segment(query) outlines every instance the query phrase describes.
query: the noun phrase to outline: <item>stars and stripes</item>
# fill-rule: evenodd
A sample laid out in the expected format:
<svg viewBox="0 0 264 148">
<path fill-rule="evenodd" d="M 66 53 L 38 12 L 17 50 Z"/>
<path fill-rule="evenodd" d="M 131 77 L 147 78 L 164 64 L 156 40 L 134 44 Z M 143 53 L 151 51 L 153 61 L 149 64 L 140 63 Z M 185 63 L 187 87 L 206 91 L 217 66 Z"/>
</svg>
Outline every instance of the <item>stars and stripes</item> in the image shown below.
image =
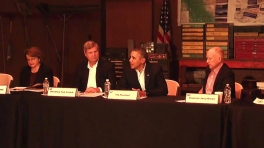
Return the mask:
<svg viewBox="0 0 264 148">
<path fill-rule="evenodd" d="M 169 0 L 164 0 L 161 12 L 159 25 L 157 39 L 157 43 L 167 43 L 169 44 L 168 51 L 170 54 L 171 50 L 170 52 L 171 38 L 171 30 L 170 23 L 171 25 L 170 11 L 170 7 Z"/>
</svg>

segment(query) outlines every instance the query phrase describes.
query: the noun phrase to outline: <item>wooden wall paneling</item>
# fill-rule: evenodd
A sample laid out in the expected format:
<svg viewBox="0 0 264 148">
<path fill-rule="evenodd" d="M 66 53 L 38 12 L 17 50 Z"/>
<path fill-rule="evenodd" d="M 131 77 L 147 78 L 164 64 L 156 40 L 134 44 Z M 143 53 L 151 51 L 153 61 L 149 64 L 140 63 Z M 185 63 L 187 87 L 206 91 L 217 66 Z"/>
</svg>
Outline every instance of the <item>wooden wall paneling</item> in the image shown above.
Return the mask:
<svg viewBox="0 0 264 148">
<path fill-rule="evenodd" d="M 154 15 L 153 28 L 154 28 L 153 31 L 154 36 L 153 34 L 153 40 L 156 44 L 157 40 L 157 36 L 159 24 L 161 11 L 162 6 L 163 2 L 163 0 L 154 0 L 154 2 L 153 6 L 154 12 L 153 11 Z"/>
<path fill-rule="evenodd" d="M 172 30 L 173 46 L 174 44 L 173 49 L 176 60 L 177 59 L 180 57 L 181 57 L 181 28 L 182 27 L 178 26 L 177 20 L 178 12 L 178 1 L 171 0 L 170 3 L 171 1 L 171 11 L 172 17 L 171 15 L 172 21 Z"/>
<path fill-rule="evenodd" d="M 100 14 L 101 12 L 100 16 L 101 14 L 101 20 L 100 18 L 101 22 L 100 22 L 101 24 L 101 49 L 100 47 L 101 51 L 101 55 L 104 55 L 105 50 L 106 46 L 106 1 L 108 0 L 101 0 L 101 10 Z"/>
<path fill-rule="evenodd" d="M 72 6 L 91 4 L 100 4 L 104 2 L 106 10 L 105 23 L 99 19 L 104 19 L 103 12 L 105 11 L 101 11 L 101 18 L 96 17 L 97 14 L 88 14 L 93 19 L 88 19 L 88 23 L 85 27 L 85 22 L 83 22 L 81 17 L 77 18 L 73 17 L 68 20 L 68 32 L 67 37 L 68 41 L 67 46 L 67 60 L 65 64 L 65 78 L 72 78 L 76 66 L 81 60 L 85 59 L 81 50 L 84 42 L 87 38 L 84 32 L 86 26 L 92 39 L 99 43 L 103 51 L 105 47 L 127 47 L 127 39 L 135 39 L 138 47 L 140 41 L 152 41 L 156 42 L 160 13 L 163 0 L 143 0 L 145 1 L 137 0 L 138 1 L 130 0 L 84 0 L 78 1 L 66 0 L 51 1 L 53 0 L 48 0 L 44 2 L 53 5 L 74 5 Z M 35 7 L 35 5 L 44 1 L 38 0 L 31 2 L 33 16 L 29 17 L 28 27 L 30 38 L 30 44 L 37 46 L 46 51 L 46 48 L 49 48 L 48 52 L 52 54 L 47 57 L 45 57 L 44 62 L 51 66 L 54 70 L 55 75 L 60 76 L 60 66 L 50 40 L 47 47 L 45 26 L 42 20 L 42 16 Z M 7 72 L 15 76 L 14 77 L 15 81 L 18 81 L 19 70 L 26 64 L 23 53 L 25 48 L 23 24 L 22 17 L 18 12 L 16 7 L 12 1 L 5 0 L 1 3 L 0 12 L 11 12 L 17 15 L 14 20 L 14 44 L 16 51 L 14 56 L 19 63 L 15 63 L 13 60 L 7 63 L 9 67 Z M 171 1 L 172 27 L 172 40 L 176 51 L 179 51 L 180 43 L 180 30 L 177 24 L 177 1 Z M 50 28 L 59 52 L 61 52 L 62 44 L 61 46 L 62 34 L 62 21 L 55 16 L 49 19 Z M 8 21 L 5 17 L 4 28 L 5 47 L 8 43 Z M 68 82 L 67 86 L 72 85 L 72 82 Z M 103 30 L 103 29 L 105 24 L 107 29 Z M 2 61 L 1 59 L 0 64 L 2 66 Z"/>
<path fill-rule="evenodd" d="M 96 12 L 99 14 L 94 14 L 94 15 L 98 16 L 94 18 L 91 16 L 82 16 L 83 18 L 82 19 L 78 18 L 71 18 L 68 20 L 67 31 L 67 36 L 66 40 L 67 40 L 65 47 L 66 47 L 65 57 L 65 85 L 63 86 L 73 86 L 71 85 L 75 83 L 75 76 L 76 66 L 80 63 L 86 60 L 86 57 L 84 56 L 83 49 L 83 45 L 89 38 L 95 41 L 101 46 L 101 25 L 100 21 L 101 17 L 99 12 Z M 89 17 L 87 18 L 84 17 Z"/>
<path fill-rule="evenodd" d="M 87 13 L 87 23 L 82 15 L 75 15 L 70 18 L 67 22 L 67 32 L 66 37 L 67 41 L 65 45 L 66 50 L 65 55 L 66 56 L 65 61 L 65 86 L 74 86 L 74 75 L 76 67 L 81 60 L 85 60 L 82 49 L 83 44 L 87 39 L 86 33 L 90 35 L 95 41 L 101 44 L 102 40 L 101 35 L 101 18 L 100 9 L 95 11 Z M 13 38 L 14 50 L 12 60 L 6 63 L 6 73 L 13 75 L 14 79 L 14 86 L 18 85 L 20 69 L 27 64 L 25 60 L 24 53 L 26 47 L 24 34 L 23 17 L 18 11 L 14 2 L 15 1 L 3 0 L 0 6 L 0 17 L 3 17 L 4 43 L 5 50 L 7 50 L 8 41 L 9 33 L 9 22 L 8 15 L 10 14 L 14 15 L 13 24 Z M 30 46 L 37 46 L 41 48 L 46 56 L 45 56 L 43 60 L 45 64 L 49 65 L 54 71 L 54 75 L 60 77 L 61 71 L 61 64 L 58 60 L 56 53 L 52 44 L 50 40 L 47 40 L 46 27 L 43 21 L 43 17 L 41 13 L 35 8 L 36 4 L 43 3 L 41 0 L 38 0 L 29 2 L 32 12 L 32 14 L 28 16 L 28 29 L 30 44 Z M 48 21 L 49 27 L 57 48 L 59 50 L 59 54 L 61 54 L 62 44 L 62 33 L 63 21 L 58 18 L 60 17 L 56 16 L 49 16 Z M 72 6 L 89 5 L 100 5 L 101 1 L 106 1 L 104 0 L 82 0 L 78 1 L 66 0 L 60 0 L 56 1 L 48 0 L 43 2 L 52 5 L 68 5 Z M 0 55 L 0 72 L 4 72 L 3 66 L 3 59 Z M 2 55 L 2 50 L 0 53 Z"/>
<path fill-rule="evenodd" d="M 127 47 L 127 43 L 128 39 L 132 39 L 136 40 L 136 45 L 139 46 L 139 43 L 142 42 L 151 41 L 152 39 L 152 0 L 147 0 L 145 1 L 106 1 L 106 47 L 116 47 L 120 48 Z"/>
</svg>

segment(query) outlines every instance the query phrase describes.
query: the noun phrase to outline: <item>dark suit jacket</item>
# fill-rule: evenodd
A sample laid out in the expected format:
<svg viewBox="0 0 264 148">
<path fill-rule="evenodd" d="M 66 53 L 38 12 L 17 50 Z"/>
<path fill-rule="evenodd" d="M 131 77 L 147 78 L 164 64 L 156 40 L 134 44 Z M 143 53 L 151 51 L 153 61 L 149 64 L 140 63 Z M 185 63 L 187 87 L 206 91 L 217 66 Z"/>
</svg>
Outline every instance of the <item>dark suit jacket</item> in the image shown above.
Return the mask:
<svg viewBox="0 0 264 148">
<path fill-rule="evenodd" d="M 43 82 L 46 76 L 48 79 L 50 88 L 51 87 L 53 87 L 53 70 L 47 66 L 42 63 L 41 64 L 38 71 L 35 79 L 34 84 L 39 83 L 43 83 Z M 19 85 L 21 86 L 25 86 L 26 87 L 30 85 L 30 79 L 31 71 L 31 67 L 29 66 L 25 66 L 25 68 L 24 66 L 20 72 L 20 81 Z"/>
<path fill-rule="evenodd" d="M 116 85 L 116 77 L 115 72 L 114 63 L 108 62 L 110 61 L 99 60 L 97 65 L 96 72 L 96 81 L 97 87 L 100 87 L 104 92 L 104 84 L 107 78 L 109 80 L 111 84 L 111 89 L 115 89 Z M 89 70 L 87 66 L 88 62 L 89 61 L 85 61 L 78 66 L 77 69 L 76 87 L 77 87 L 79 91 L 85 91 L 87 87 L 88 78 L 89 74 Z"/>
<path fill-rule="evenodd" d="M 232 70 L 224 63 L 220 69 L 217 76 L 216 77 L 213 88 L 213 93 L 217 91 L 221 91 L 223 92 L 226 85 L 227 84 L 229 84 L 231 88 L 231 97 L 234 98 L 235 98 L 235 76 Z M 206 75 L 204 81 L 203 88 L 203 93 L 205 93 L 205 90 L 208 77 L 211 71 L 207 65 L 206 70 Z"/>
<path fill-rule="evenodd" d="M 147 95 L 148 96 L 166 96 L 168 93 L 167 85 L 165 79 L 163 75 L 162 67 L 158 64 L 153 64 L 148 62 L 146 63 L 145 72 L 145 87 Z M 121 89 L 131 90 L 133 88 L 142 90 L 140 84 L 138 80 L 137 74 L 135 70 L 130 68 L 130 65 L 128 65 L 124 67 L 124 68 L 122 76 L 119 81 L 118 84 L 118 88 Z"/>
</svg>

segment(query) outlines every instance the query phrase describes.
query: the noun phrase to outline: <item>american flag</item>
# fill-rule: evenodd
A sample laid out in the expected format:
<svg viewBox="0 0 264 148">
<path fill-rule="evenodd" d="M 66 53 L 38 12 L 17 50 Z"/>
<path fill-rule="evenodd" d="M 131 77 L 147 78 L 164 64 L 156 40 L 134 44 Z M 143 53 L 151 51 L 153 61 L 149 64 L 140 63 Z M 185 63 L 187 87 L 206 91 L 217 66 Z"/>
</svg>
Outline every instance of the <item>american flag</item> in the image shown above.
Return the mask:
<svg viewBox="0 0 264 148">
<path fill-rule="evenodd" d="M 170 48 L 171 42 L 171 31 L 170 22 L 171 24 L 170 15 L 170 7 L 169 0 L 164 0 L 161 12 L 159 25 L 157 39 L 157 43 L 167 43 L 169 44 L 168 51 L 170 54 L 171 52 Z"/>
</svg>

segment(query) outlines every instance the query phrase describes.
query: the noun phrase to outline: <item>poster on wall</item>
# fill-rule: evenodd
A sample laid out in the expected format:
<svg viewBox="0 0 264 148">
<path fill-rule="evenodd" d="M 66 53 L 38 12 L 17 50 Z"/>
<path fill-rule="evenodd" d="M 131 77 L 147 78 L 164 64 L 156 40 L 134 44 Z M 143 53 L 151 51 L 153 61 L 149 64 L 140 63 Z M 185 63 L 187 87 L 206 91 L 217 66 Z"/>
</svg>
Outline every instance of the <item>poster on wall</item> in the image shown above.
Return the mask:
<svg viewBox="0 0 264 148">
<path fill-rule="evenodd" d="M 228 0 L 179 0 L 178 3 L 178 25 L 189 23 L 215 23 L 219 22 L 226 23 L 227 21 L 228 4 Z"/>
<path fill-rule="evenodd" d="M 251 25 L 263 25 L 264 21 L 264 0 L 229 0 L 228 5 L 229 5 L 228 12 L 228 22 L 230 23 L 234 23 L 234 25 L 239 26 L 244 25 L 242 26 Z"/>
</svg>

